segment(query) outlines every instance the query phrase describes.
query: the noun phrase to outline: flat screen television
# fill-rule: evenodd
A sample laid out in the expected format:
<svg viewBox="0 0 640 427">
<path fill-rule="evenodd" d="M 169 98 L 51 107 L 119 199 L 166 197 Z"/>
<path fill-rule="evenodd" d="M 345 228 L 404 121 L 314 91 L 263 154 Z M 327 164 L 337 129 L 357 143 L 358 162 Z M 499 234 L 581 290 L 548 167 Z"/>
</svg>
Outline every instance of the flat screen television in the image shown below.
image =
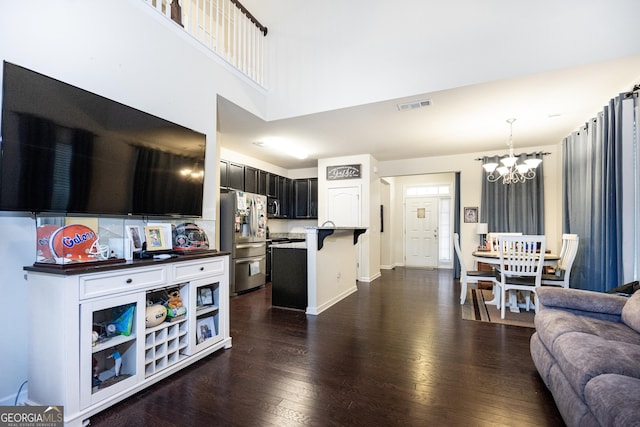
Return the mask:
<svg viewBox="0 0 640 427">
<path fill-rule="evenodd" d="M 202 207 L 205 149 L 205 135 L 152 115 L 8 62 L 4 62 L 0 156 L 0 211 L 17 211 L 89 214 L 198 217 L 202 215 Z"/>
</svg>

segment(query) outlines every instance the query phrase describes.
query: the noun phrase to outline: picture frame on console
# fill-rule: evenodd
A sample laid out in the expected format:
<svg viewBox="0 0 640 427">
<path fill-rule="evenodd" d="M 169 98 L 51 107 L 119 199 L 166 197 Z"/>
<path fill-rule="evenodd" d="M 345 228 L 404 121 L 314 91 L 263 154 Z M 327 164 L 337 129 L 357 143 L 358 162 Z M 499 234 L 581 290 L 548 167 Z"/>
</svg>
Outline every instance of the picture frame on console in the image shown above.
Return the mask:
<svg viewBox="0 0 640 427">
<path fill-rule="evenodd" d="M 135 225 L 126 226 L 127 237 L 131 240 L 134 252 L 141 251 L 143 242 L 141 231 L 139 226 Z"/>
<path fill-rule="evenodd" d="M 216 333 L 215 327 L 214 320 L 212 316 L 197 319 L 196 326 L 197 343 L 199 344 L 213 337 Z"/>
<path fill-rule="evenodd" d="M 210 286 L 200 286 L 197 291 L 197 307 L 204 306 L 208 306 L 213 305 L 214 301 L 213 300 L 213 288 Z"/>
<path fill-rule="evenodd" d="M 172 241 L 167 241 L 164 230 L 164 227 L 160 225 L 145 225 L 146 249 L 148 252 L 159 251 L 164 251 L 172 249 Z"/>
</svg>

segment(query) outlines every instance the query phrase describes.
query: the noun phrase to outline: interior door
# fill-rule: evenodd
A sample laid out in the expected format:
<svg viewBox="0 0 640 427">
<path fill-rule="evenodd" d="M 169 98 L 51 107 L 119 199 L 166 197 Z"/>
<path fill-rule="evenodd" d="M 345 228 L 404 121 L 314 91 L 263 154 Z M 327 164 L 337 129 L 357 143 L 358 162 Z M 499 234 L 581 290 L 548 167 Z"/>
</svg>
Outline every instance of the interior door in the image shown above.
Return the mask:
<svg viewBox="0 0 640 427">
<path fill-rule="evenodd" d="M 336 226 L 360 226 L 360 186 L 352 186 L 350 187 L 327 188 L 327 220 L 333 221 Z"/>
<path fill-rule="evenodd" d="M 358 227 L 361 225 L 361 209 L 360 202 L 361 186 L 351 186 L 349 187 L 327 188 L 327 215 L 326 219 L 334 222 L 335 226 Z M 357 259 L 356 262 L 356 276 L 359 280 L 362 276 L 360 262 L 362 260 L 360 241 L 358 241 L 356 248 Z"/>
<path fill-rule="evenodd" d="M 436 267 L 438 262 L 438 199 L 433 197 L 405 198 L 405 266 L 409 267 L 428 268 Z"/>
</svg>

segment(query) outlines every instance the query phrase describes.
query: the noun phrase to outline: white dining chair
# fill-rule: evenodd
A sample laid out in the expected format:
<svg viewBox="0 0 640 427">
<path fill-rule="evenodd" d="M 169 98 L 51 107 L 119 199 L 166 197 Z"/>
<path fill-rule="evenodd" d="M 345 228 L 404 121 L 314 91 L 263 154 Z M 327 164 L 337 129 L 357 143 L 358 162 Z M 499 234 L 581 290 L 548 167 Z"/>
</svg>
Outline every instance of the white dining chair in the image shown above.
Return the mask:
<svg viewBox="0 0 640 427">
<path fill-rule="evenodd" d="M 499 282 L 501 290 L 501 319 L 505 318 L 507 302 L 506 293 L 520 290 L 536 295 L 536 289 L 540 287 L 546 246 L 546 236 L 532 235 L 522 235 L 520 236 L 500 236 L 498 243 L 498 247 L 500 259 L 499 276 Z M 530 294 L 527 294 L 527 310 L 529 310 L 530 302 Z M 538 305 L 536 297 L 535 308 L 537 312 Z M 513 304 L 517 304 L 517 300 L 512 298 Z"/>
<path fill-rule="evenodd" d="M 487 234 L 487 247 L 492 251 L 498 251 L 497 242 L 501 236 L 521 236 L 524 234 L 521 232 L 492 232 Z"/>
<path fill-rule="evenodd" d="M 496 279 L 494 271 L 485 271 L 467 270 L 465 264 L 461 251 L 458 233 L 454 233 L 454 248 L 460 264 L 460 279 L 461 285 L 460 304 L 464 304 L 467 294 L 467 285 L 469 282 L 488 281 L 494 283 L 494 294 L 495 292 L 495 285 Z"/>
<path fill-rule="evenodd" d="M 555 274 L 543 274 L 541 280 L 542 285 L 562 286 L 565 288 L 569 288 L 569 283 L 572 266 L 577 254 L 579 243 L 579 238 L 577 234 L 562 234 L 562 246 L 559 261 L 555 268 Z"/>
</svg>

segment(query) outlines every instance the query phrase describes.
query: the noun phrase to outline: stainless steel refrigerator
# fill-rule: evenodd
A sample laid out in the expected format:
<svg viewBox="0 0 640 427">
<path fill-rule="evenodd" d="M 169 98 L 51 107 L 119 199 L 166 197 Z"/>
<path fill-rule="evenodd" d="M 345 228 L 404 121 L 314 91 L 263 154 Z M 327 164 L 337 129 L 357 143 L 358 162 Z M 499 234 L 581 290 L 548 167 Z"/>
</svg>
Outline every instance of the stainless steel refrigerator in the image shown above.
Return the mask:
<svg viewBox="0 0 640 427">
<path fill-rule="evenodd" d="M 267 200 L 266 196 L 238 191 L 232 191 L 220 194 L 220 250 L 231 252 L 230 293 L 233 295 L 262 286 L 266 283 L 266 240 L 267 218 Z"/>
</svg>

